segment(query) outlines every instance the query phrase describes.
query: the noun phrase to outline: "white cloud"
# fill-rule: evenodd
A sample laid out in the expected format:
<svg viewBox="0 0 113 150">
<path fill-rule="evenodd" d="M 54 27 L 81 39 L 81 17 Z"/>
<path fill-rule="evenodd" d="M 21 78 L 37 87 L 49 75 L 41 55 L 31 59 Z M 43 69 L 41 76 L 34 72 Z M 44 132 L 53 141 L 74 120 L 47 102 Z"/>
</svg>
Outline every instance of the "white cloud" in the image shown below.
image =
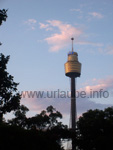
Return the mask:
<svg viewBox="0 0 113 150">
<path fill-rule="evenodd" d="M 38 22 L 34 19 L 29 19 L 23 23 L 26 24 L 33 30 L 35 29 L 35 24 Z"/>
<path fill-rule="evenodd" d="M 104 16 L 101 14 L 97 12 L 90 12 L 89 14 L 94 17 L 100 19 L 102 19 Z"/>
</svg>

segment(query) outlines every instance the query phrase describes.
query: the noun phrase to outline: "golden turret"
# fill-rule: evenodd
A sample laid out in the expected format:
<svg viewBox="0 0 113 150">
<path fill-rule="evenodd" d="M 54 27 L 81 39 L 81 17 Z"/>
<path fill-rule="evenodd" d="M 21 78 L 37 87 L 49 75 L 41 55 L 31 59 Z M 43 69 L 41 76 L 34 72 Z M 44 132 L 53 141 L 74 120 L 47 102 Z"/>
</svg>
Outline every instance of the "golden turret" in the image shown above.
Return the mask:
<svg viewBox="0 0 113 150">
<path fill-rule="evenodd" d="M 75 52 L 73 52 L 73 42 L 74 38 L 72 38 L 72 51 L 68 53 L 68 60 L 65 64 L 65 75 L 71 77 L 76 77 L 74 78 L 79 77 L 80 77 L 81 73 L 81 63 L 79 63 L 78 58 L 78 54 Z"/>
</svg>

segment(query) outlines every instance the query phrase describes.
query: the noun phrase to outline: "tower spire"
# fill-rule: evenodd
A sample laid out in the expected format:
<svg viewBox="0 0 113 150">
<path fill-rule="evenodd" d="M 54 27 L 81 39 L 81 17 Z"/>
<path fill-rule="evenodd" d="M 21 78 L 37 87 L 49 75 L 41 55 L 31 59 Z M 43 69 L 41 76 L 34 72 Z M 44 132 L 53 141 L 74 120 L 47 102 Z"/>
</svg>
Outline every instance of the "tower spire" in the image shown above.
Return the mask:
<svg viewBox="0 0 113 150">
<path fill-rule="evenodd" d="M 74 38 L 73 37 L 71 38 L 72 42 L 72 53 L 73 51 L 73 42 Z"/>
</svg>

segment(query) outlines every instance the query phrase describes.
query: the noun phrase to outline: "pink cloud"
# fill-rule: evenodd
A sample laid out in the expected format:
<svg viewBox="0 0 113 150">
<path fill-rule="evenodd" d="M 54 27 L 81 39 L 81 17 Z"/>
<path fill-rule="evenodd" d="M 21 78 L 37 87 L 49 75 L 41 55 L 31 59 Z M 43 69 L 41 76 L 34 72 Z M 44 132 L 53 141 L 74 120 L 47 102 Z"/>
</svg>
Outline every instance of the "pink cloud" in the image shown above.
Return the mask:
<svg viewBox="0 0 113 150">
<path fill-rule="evenodd" d="M 56 33 L 51 34 L 50 36 L 44 39 L 50 46 L 50 51 L 52 52 L 56 52 L 68 46 L 70 40 L 73 36 L 75 38 L 76 44 L 85 45 L 99 46 L 98 47 L 104 46 L 100 43 L 96 43 L 88 41 L 82 40 L 81 40 L 83 35 L 85 34 L 83 33 L 82 29 L 77 28 L 71 25 L 58 20 L 48 20 L 46 24 L 40 23 L 39 22 L 40 26 L 41 29 L 45 29 L 47 31 L 52 29 L 53 31 L 53 28 Z"/>
<path fill-rule="evenodd" d="M 77 110 L 79 115 L 81 115 L 83 112 L 88 110 L 89 109 L 96 109 L 94 108 L 102 109 L 112 104 L 107 103 L 109 104 L 105 105 L 107 104 L 96 103 L 92 101 L 91 100 L 90 98 L 88 99 L 89 94 L 92 88 L 92 91 L 100 91 L 101 89 L 108 91 L 113 89 L 113 76 L 111 76 L 101 79 L 97 79 L 95 78 L 86 82 L 84 87 L 78 90 L 81 91 L 85 91 L 87 95 L 86 96 L 85 98 L 80 98 L 82 97 L 77 98 Z M 46 109 L 48 106 L 52 105 L 54 107 L 63 114 L 63 115 L 66 119 L 68 115 L 69 117 L 70 111 L 70 98 L 60 98 L 57 97 L 53 98 L 25 98 L 21 99 L 21 103 L 28 107 L 30 109 L 29 116 L 31 116 L 41 112 L 41 111 Z"/>
<path fill-rule="evenodd" d="M 87 84 L 84 88 L 79 89 L 79 91 L 84 91 L 88 94 L 89 94 L 91 90 L 96 91 L 100 91 L 101 89 L 105 90 L 109 90 L 109 89 L 113 88 L 113 76 L 110 76 L 104 79 L 95 79 L 95 78 L 91 80 L 93 81 L 89 81 L 90 83 L 91 84 L 92 82 L 93 85 L 89 85 L 89 84 L 87 81 L 88 86 Z"/>
<path fill-rule="evenodd" d="M 45 41 L 51 46 L 50 51 L 56 52 L 57 51 L 58 51 L 68 45 L 69 44 L 67 44 L 71 37 L 73 37 L 77 39 L 82 34 L 82 30 L 76 28 L 69 24 L 66 24 L 58 20 L 49 20 L 48 19 L 47 24 L 39 23 L 40 25 L 41 30 L 43 28 L 44 28 L 47 30 L 45 31 L 52 30 L 53 27 L 55 29 L 56 28 L 58 29 L 60 33 L 55 33 L 53 34 L 49 37 L 45 38 Z"/>
<path fill-rule="evenodd" d="M 21 104 L 23 104 L 28 107 L 32 115 L 33 114 L 39 114 L 42 110 L 46 110 L 47 107 L 51 105 L 55 108 L 57 108 L 55 109 L 59 111 L 65 116 L 67 116 L 69 114 L 70 110 L 70 100 L 69 98 L 63 99 L 65 98 L 59 98 L 55 97 L 57 98 L 27 98 L 23 99 L 22 97 L 21 102 Z M 30 116 L 30 113 L 29 114 Z"/>
<path fill-rule="evenodd" d="M 27 116 L 30 117 L 28 116 L 33 116 L 40 113 L 42 110 L 46 110 L 47 107 L 51 105 L 63 114 L 63 121 L 67 123 L 68 124 L 70 113 L 70 98 L 57 98 L 51 99 L 53 98 L 47 99 L 48 98 L 42 99 L 44 98 L 40 99 L 35 99 L 37 98 L 33 99 L 34 98 L 30 99 L 26 98 L 28 99 L 23 99 L 22 98 L 21 103 L 28 107 L 30 111 L 29 112 Z M 100 104 L 98 104 L 92 101 L 86 97 L 87 98 L 77 98 L 77 113 L 79 117 L 83 112 L 84 112 L 90 109 L 102 109 L 108 106 L 109 105 L 103 104 L 98 103 Z"/>
<path fill-rule="evenodd" d="M 71 37 L 73 37 L 73 36 L 77 39 L 82 33 L 82 31 L 81 30 L 74 27 L 69 24 L 65 24 L 60 21 L 56 20 L 51 20 L 53 21 L 48 20 L 47 22 L 51 25 L 49 26 L 56 27 L 59 29 L 60 33 L 56 33 L 45 39 L 47 42 L 47 43 L 51 45 L 50 51 L 54 51 L 52 52 L 58 51 L 66 46 L 67 46 L 67 44 Z"/>
</svg>

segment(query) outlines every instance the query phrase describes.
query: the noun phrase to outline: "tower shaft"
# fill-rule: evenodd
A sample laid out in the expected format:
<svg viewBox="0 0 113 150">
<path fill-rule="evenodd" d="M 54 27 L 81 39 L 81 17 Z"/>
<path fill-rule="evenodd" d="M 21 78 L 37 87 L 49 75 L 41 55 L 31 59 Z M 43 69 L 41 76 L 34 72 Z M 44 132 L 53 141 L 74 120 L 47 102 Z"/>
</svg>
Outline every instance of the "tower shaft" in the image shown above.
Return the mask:
<svg viewBox="0 0 113 150">
<path fill-rule="evenodd" d="M 75 77 L 71 77 L 71 126 L 72 132 L 75 131 L 75 137 L 73 138 L 72 139 L 72 150 L 76 150 L 76 92 L 75 89 L 76 91 Z"/>
<path fill-rule="evenodd" d="M 74 129 L 75 129 L 76 125 L 76 100 L 75 87 L 75 77 L 71 77 L 71 128 Z"/>
</svg>

